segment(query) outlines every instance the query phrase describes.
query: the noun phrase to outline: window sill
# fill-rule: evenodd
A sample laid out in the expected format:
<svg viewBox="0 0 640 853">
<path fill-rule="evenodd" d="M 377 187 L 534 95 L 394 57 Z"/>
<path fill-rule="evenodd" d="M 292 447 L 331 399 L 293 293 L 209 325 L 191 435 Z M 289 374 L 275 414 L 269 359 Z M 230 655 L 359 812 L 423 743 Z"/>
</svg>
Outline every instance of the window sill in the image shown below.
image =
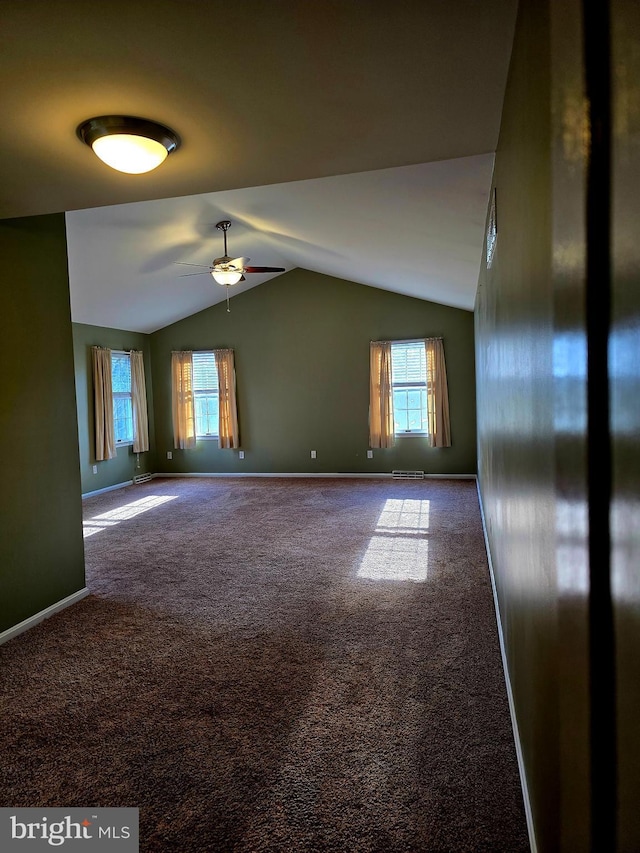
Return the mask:
<svg viewBox="0 0 640 853">
<path fill-rule="evenodd" d="M 218 441 L 219 437 L 220 436 L 214 435 L 197 435 L 196 438 L 197 441 L 209 441 L 213 440 Z"/>
<path fill-rule="evenodd" d="M 399 433 L 395 433 L 395 438 L 428 438 L 428 433 L 424 432 L 419 432 L 415 432 Z"/>
<path fill-rule="evenodd" d="M 127 446 L 133 446 L 134 443 L 133 440 L 129 440 L 131 441 L 116 441 L 115 444 L 116 448 Z"/>
</svg>

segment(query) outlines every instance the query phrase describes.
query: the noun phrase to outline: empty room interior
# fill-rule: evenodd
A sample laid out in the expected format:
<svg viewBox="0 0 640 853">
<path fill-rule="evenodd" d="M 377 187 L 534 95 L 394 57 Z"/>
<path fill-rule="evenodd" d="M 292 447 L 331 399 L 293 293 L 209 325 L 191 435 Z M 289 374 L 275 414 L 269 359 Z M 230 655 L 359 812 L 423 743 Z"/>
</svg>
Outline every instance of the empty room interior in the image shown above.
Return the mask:
<svg viewBox="0 0 640 853">
<path fill-rule="evenodd" d="M 640 250 L 640 6 L 632 1 L 416 0 L 311 3 L 303 0 L 80 3 L 6 0 L 0 6 L 3 142 L 0 176 L 2 465 L 0 560 L 0 840 L 7 851 L 31 837 L 15 811 L 126 809 L 136 817 L 140 851 L 211 853 L 638 853 L 640 638 Z"/>
</svg>

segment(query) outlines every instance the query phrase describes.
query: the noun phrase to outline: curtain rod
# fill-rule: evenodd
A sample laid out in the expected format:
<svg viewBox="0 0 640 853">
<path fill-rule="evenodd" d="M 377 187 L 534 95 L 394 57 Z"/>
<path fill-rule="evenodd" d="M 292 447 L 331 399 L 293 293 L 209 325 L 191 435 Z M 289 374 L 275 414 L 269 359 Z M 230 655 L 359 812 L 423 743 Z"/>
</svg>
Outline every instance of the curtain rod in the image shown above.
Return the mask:
<svg viewBox="0 0 640 853">
<path fill-rule="evenodd" d="M 97 345 L 92 345 L 91 348 L 95 350 L 101 350 L 108 351 L 115 354 L 130 354 L 136 352 L 141 352 L 143 351 L 133 349 L 129 350 L 125 349 L 115 349 L 108 347 L 104 347 Z"/>
<path fill-rule="evenodd" d="M 391 343 L 419 343 L 427 341 L 444 340 L 441 336 L 437 337 L 430 337 L 414 339 L 404 339 L 380 340 L 370 341 L 370 343 L 378 343 L 382 344 Z"/>
<path fill-rule="evenodd" d="M 172 354 L 176 353 L 189 352 L 193 353 L 226 352 L 233 352 L 233 349 L 228 347 L 223 347 L 221 348 L 217 348 L 194 350 L 185 350 L 171 351 Z"/>
</svg>

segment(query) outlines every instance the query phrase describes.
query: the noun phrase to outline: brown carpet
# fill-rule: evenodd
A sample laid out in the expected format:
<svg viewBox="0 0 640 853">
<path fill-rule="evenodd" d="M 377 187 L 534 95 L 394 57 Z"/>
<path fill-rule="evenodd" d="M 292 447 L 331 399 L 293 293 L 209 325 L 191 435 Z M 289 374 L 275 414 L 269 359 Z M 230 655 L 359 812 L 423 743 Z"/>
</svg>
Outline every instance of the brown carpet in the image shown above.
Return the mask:
<svg viewBox="0 0 640 853">
<path fill-rule="evenodd" d="M 265 853 L 411 853 L 517 853 L 529 850 L 475 485 L 472 481 L 407 481 L 352 479 L 158 479 L 85 500 L 88 598 L 0 647 L 2 728 L 0 732 L 0 806 L 139 806 L 142 851 Z"/>
</svg>

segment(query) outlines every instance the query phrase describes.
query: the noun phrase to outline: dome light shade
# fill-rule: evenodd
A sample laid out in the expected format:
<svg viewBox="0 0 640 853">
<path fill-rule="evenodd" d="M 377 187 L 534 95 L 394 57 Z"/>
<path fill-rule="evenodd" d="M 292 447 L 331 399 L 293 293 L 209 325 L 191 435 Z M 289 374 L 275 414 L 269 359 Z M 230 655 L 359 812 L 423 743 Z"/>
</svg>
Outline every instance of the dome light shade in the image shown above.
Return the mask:
<svg viewBox="0 0 640 853">
<path fill-rule="evenodd" d="M 216 282 L 222 285 L 232 285 L 238 283 L 242 276 L 242 271 L 224 271 L 212 270 L 211 273 Z"/>
<path fill-rule="evenodd" d="M 97 156 L 108 165 L 119 171 L 131 174 L 141 174 L 152 170 L 161 164 L 171 152 L 175 151 L 180 145 L 180 140 L 176 133 L 164 126 L 150 120 L 125 116 L 103 116 L 88 120 L 77 128 L 77 136 L 93 149 Z"/>
<path fill-rule="evenodd" d="M 104 162 L 116 170 L 131 174 L 138 174 L 150 171 L 162 163 L 168 155 L 166 148 L 160 143 L 154 140 L 139 136 L 126 134 L 117 134 L 97 138 L 92 146 L 95 154 Z"/>
</svg>

